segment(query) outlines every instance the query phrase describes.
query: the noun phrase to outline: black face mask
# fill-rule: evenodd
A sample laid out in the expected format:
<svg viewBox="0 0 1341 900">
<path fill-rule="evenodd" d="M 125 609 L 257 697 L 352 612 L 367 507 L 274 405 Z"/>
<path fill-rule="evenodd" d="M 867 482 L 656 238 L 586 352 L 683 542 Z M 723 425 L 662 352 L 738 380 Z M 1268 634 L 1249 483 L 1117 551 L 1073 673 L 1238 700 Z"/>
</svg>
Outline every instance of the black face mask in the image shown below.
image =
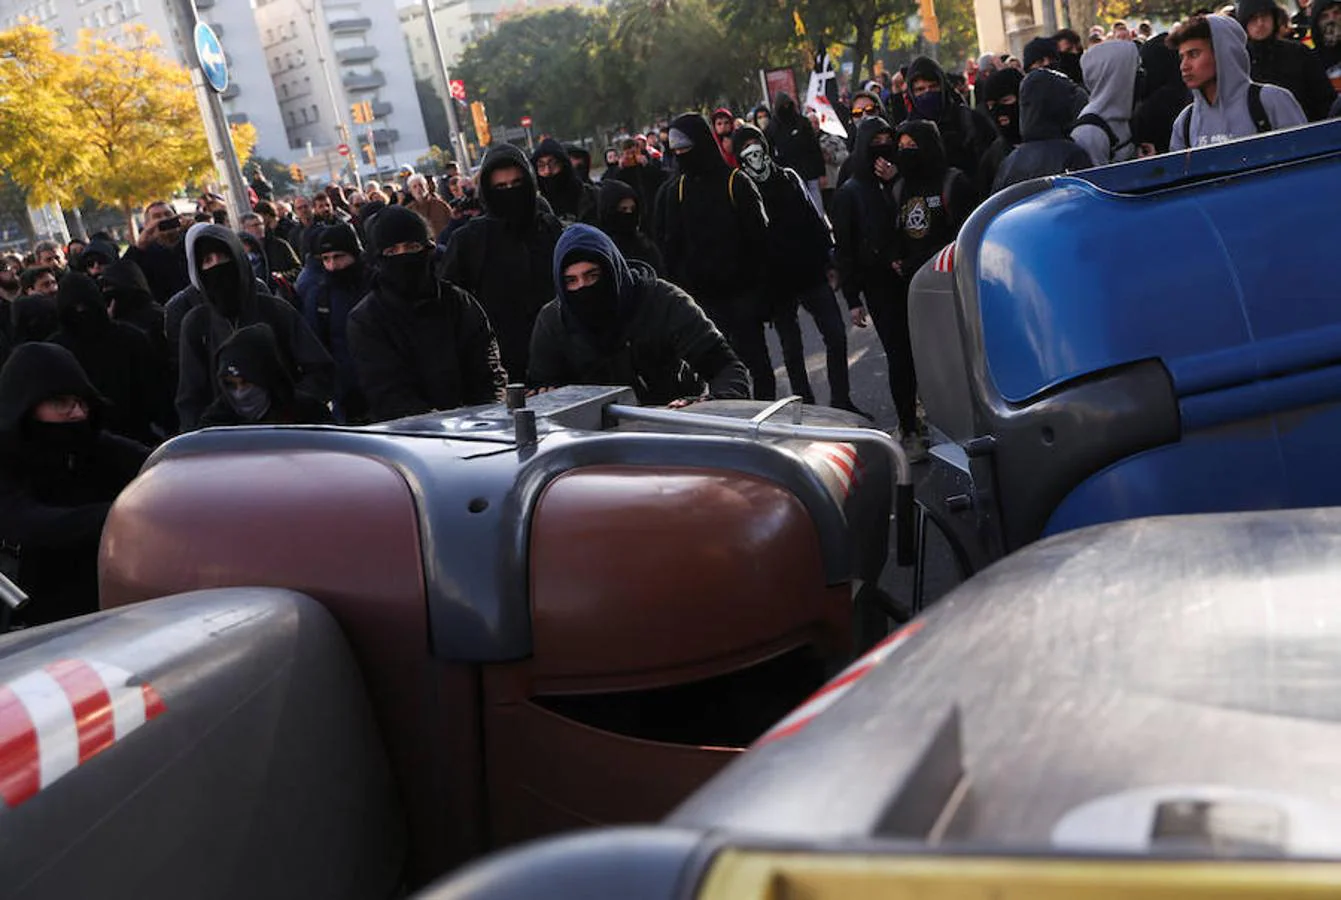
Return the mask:
<svg viewBox="0 0 1341 900">
<path fill-rule="evenodd" d="M 240 307 L 243 287 L 241 271 L 235 261 L 230 260 L 200 272 L 199 279 L 207 301 L 224 316 L 231 319 L 237 317 Z"/>
<path fill-rule="evenodd" d="M 898 150 L 894 144 L 885 144 L 883 145 L 875 145 L 870 147 L 870 154 L 872 158 L 872 163 L 878 159 L 882 159 L 893 164 L 897 158 Z"/>
<path fill-rule="evenodd" d="M 93 444 L 97 433 L 89 419 L 81 421 L 53 423 L 30 420 L 26 423 L 25 428 L 33 443 L 41 452 L 66 454 L 86 450 Z"/>
<path fill-rule="evenodd" d="M 360 281 L 362 273 L 362 264 L 357 262 L 345 268 L 328 272 L 327 275 L 332 283 L 347 287 L 356 284 Z"/>
<path fill-rule="evenodd" d="M 612 234 L 625 235 L 631 235 L 636 232 L 639 222 L 639 216 L 636 211 L 630 212 L 617 211 L 610 215 L 609 227 Z"/>
<path fill-rule="evenodd" d="M 600 281 L 584 288 L 566 291 L 567 308 L 601 346 L 608 346 L 617 340 L 620 332 L 620 324 L 618 316 L 618 297 L 613 279 L 603 276 Z"/>
<path fill-rule="evenodd" d="M 563 174 L 548 176 L 538 176 L 541 192 L 547 196 L 557 191 L 564 183 L 567 180 Z"/>
<path fill-rule="evenodd" d="M 378 261 L 378 277 L 380 282 L 394 293 L 406 299 L 417 300 L 426 296 L 434 283 L 431 252 L 426 249 L 418 252 L 381 257 Z"/>
<path fill-rule="evenodd" d="M 910 149 L 900 148 L 897 152 L 897 165 L 901 174 L 909 178 L 916 178 L 925 174 L 925 164 L 923 154 L 917 149 Z"/>
<path fill-rule="evenodd" d="M 533 198 L 528 195 L 528 189 L 524 186 L 503 189 L 495 188 L 491 191 L 489 198 L 490 211 L 499 217 L 511 223 L 522 224 L 530 217 L 533 207 Z"/>
<path fill-rule="evenodd" d="M 6 270 L 4 273 L 0 273 L 0 288 L 9 291 L 16 291 L 20 289 L 20 282 L 18 276 Z"/>
<path fill-rule="evenodd" d="M 996 106 L 993 115 L 1000 133 L 1012 144 L 1020 144 L 1021 138 L 1019 120 L 1019 108 L 1018 104 L 1001 104 Z M 1001 118 L 1007 119 L 1006 124 L 1002 125 Z"/>
</svg>

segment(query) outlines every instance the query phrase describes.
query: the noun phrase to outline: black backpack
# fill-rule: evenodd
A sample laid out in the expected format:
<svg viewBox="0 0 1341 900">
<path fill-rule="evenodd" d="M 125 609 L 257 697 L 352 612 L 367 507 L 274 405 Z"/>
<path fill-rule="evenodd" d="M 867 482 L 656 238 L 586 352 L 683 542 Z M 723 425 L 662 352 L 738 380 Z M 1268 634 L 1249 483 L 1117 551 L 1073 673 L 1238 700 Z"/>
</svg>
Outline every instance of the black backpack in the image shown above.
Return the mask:
<svg viewBox="0 0 1341 900">
<path fill-rule="evenodd" d="M 1262 102 L 1262 91 L 1263 85 L 1254 82 L 1249 84 L 1248 95 L 1248 109 L 1258 134 L 1266 133 L 1273 130 L 1273 126 Z M 1191 124 L 1191 115 L 1192 103 L 1183 110 L 1188 113 L 1183 121 L 1183 131 L 1184 145 L 1186 149 L 1192 149 L 1190 142 Z"/>
<path fill-rule="evenodd" d="M 1095 113 L 1087 113 L 1077 118 L 1069 133 L 1073 133 L 1078 128 L 1084 125 L 1091 125 L 1099 128 L 1104 131 L 1109 140 L 1110 156 L 1110 161 L 1112 161 L 1120 149 L 1132 144 L 1132 139 L 1121 141 L 1104 118 Z"/>
</svg>

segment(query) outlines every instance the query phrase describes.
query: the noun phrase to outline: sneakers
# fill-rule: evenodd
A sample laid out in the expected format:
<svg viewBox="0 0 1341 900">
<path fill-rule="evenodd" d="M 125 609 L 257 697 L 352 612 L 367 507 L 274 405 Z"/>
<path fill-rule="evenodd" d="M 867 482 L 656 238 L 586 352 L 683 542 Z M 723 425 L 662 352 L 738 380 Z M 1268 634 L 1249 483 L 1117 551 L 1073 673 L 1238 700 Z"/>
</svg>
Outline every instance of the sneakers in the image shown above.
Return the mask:
<svg viewBox="0 0 1341 900">
<path fill-rule="evenodd" d="M 910 463 L 918 463 L 924 461 L 927 457 L 927 449 L 922 436 L 916 433 L 901 435 L 900 443 Z"/>
</svg>

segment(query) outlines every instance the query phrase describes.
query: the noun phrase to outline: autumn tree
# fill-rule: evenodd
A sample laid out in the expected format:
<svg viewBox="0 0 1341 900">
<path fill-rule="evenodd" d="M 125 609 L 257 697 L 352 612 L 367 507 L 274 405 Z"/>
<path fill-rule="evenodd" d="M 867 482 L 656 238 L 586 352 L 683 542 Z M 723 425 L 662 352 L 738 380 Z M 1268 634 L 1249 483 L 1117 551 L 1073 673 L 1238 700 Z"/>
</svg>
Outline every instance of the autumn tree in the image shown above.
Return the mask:
<svg viewBox="0 0 1341 900">
<path fill-rule="evenodd" d="M 76 198 L 75 185 L 87 174 L 86 133 L 73 111 L 67 88 L 71 59 L 56 50 L 49 31 L 33 24 L 23 24 L 0 33 L 0 167 L 26 194 L 31 203 L 70 202 Z"/>
</svg>

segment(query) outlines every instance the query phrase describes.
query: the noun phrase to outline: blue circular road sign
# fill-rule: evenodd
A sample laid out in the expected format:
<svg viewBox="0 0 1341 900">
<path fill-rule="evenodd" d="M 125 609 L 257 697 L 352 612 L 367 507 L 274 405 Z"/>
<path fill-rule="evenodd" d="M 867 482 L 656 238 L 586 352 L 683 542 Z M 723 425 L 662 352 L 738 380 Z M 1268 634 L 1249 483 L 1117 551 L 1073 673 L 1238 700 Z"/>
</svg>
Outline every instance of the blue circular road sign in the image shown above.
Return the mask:
<svg viewBox="0 0 1341 900">
<path fill-rule="evenodd" d="M 221 93 L 227 89 L 229 79 L 226 59 L 220 40 L 206 23 L 197 23 L 194 30 L 194 42 L 199 64 L 207 82 L 214 91 Z"/>
</svg>

